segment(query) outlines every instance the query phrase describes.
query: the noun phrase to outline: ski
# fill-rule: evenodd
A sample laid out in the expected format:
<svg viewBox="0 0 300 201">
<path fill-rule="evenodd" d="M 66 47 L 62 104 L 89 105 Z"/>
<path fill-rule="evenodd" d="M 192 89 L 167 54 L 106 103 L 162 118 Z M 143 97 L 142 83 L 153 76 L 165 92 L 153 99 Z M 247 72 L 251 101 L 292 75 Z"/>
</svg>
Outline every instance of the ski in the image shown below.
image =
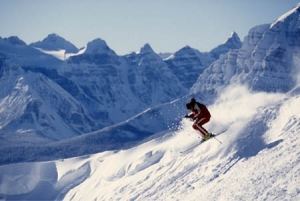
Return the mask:
<svg viewBox="0 0 300 201">
<path fill-rule="evenodd" d="M 180 152 L 180 154 L 186 154 L 190 152 L 195 148 L 201 144 L 204 143 L 209 140 L 213 138 L 221 144 L 223 143 L 218 139 L 215 137 L 222 134 L 226 132 L 228 130 L 226 129 L 222 131 L 215 134 L 211 134 L 214 135 L 209 138 L 205 140 L 203 139 L 202 139 L 197 143 L 196 143 L 187 149 L 183 151 Z"/>
</svg>

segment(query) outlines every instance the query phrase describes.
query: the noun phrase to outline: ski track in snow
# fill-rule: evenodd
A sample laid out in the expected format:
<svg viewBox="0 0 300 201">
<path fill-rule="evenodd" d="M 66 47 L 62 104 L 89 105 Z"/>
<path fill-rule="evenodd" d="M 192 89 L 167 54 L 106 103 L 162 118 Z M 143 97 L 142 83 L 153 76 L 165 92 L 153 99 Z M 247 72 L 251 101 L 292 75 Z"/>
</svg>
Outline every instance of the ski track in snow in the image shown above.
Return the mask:
<svg viewBox="0 0 300 201">
<path fill-rule="evenodd" d="M 212 139 L 199 146 L 195 146 L 200 140 L 197 134 L 191 127 L 192 122 L 183 119 L 181 129 L 133 148 L 116 152 L 104 152 L 92 155 L 54 161 L 13 164 L 0 166 L 0 198 L 7 200 L 23 199 L 31 200 L 52 199 L 63 200 L 183 200 L 300 200 L 300 142 L 298 137 L 300 130 L 300 95 L 291 96 L 282 94 L 252 93 L 242 87 L 227 90 L 210 109 L 214 117 L 207 126 L 208 129 L 217 132 L 227 127 L 227 131 L 218 137 L 224 144 L 220 144 Z M 234 105 L 248 105 L 242 112 Z M 253 99 L 255 103 L 250 104 Z"/>
</svg>

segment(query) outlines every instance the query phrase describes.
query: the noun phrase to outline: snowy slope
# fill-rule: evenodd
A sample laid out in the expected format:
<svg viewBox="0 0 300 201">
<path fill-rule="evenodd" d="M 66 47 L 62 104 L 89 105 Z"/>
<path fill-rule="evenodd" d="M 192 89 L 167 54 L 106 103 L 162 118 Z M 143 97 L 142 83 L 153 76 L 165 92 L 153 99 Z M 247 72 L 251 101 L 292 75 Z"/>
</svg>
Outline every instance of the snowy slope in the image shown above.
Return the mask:
<svg viewBox="0 0 300 201">
<path fill-rule="evenodd" d="M 180 129 L 130 149 L 116 152 L 106 152 L 64 160 L 14 164 L 0 166 L 0 197 L 8 200 L 19 199 L 45 199 L 86 200 L 206 200 L 299 200 L 300 196 L 299 182 L 300 178 L 300 141 L 298 135 L 300 131 L 300 112 L 299 107 L 300 95 L 298 90 L 288 94 L 254 93 L 242 86 L 228 88 L 224 94 L 210 108 L 214 119 L 206 126 L 210 130 L 218 132 L 226 128 L 226 132 L 218 137 L 222 144 L 212 139 L 200 145 L 198 135 L 191 127 L 191 122 L 184 120 Z M 242 113 L 237 105 L 248 105 Z"/>
<path fill-rule="evenodd" d="M 47 160 L 80 155 L 125 147 L 131 144 L 136 143 L 160 131 L 167 129 L 175 121 L 179 121 L 172 115 L 182 112 L 184 108 L 178 109 L 168 102 L 186 93 L 186 89 L 181 84 L 160 57 L 147 44 L 132 60 L 116 55 L 103 40 L 97 39 L 90 42 L 82 53 L 74 55 L 64 62 L 58 61 L 58 65 L 37 64 L 23 65 L 21 61 L 14 63 L 9 54 L 4 54 L 1 60 L 1 69 L 0 85 L 4 86 L 0 92 L 0 137 L 5 140 L 0 141 L 0 148 L 1 152 L 0 163 Z M 22 43 L 22 48 L 33 51 L 50 59 L 54 59 L 42 53 Z M 72 138 L 79 135 L 87 135 L 82 138 Z M 86 146 L 86 144 L 93 140 L 93 145 Z M 70 151 L 63 153 L 60 148 Z M 160 105 L 166 102 L 166 107 Z M 3 154 L 10 151 L 10 155 Z M 22 154 L 25 148 L 27 153 Z M 55 141 L 62 141 L 60 144 Z"/>
<path fill-rule="evenodd" d="M 5 71 L 3 76 L 0 80 L 0 86 L 6 86 L 2 88 L 0 95 L 0 136 L 6 140 L 0 142 L 2 148 L 12 146 L 20 146 L 24 143 L 34 144 L 38 145 L 41 139 L 44 142 L 63 139 L 73 137 L 80 133 L 90 131 L 92 126 L 88 116 L 77 101 L 67 93 L 57 84 L 43 75 L 29 72 L 25 72 L 20 68 L 13 69 L 6 64 L 4 67 Z"/>
<path fill-rule="evenodd" d="M 104 160 L 99 164 L 92 164 L 96 167 L 91 177 L 69 192 L 66 196 L 66 200 L 94 199 L 107 200 L 111 199 L 130 200 L 247 200 L 263 199 L 278 200 L 285 198 L 296 201 L 300 193 L 296 185 L 299 181 L 299 139 L 296 135 L 299 131 L 299 110 L 297 106 L 299 102 L 299 95 L 294 98 L 284 100 L 285 96 L 278 94 L 251 94 L 244 89 L 231 89 L 219 101 L 219 103 L 211 108 L 218 119 L 214 119 L 210 126 L 223 124 L 222 128 L 214 126 L 214 129 L 228 128 L 227 132 L 218 138 L 223 141 L 222 145 L 212 140 L 200 146 L 192 147 L 197 140 L 195 132 L 191 130 L 189 122 L 184 122 L 182 130 L 162 139 L 152 141 L 134 149 L 117 153 L 108 158 L 100 158 Z M 232 108 L 236 103 L 243 104 L 249 104 L 253 98 L 258 102 L 242 113 Z M 221 115 L 226 112 L 231 112 L 231 117 Z M 255 188 L 249 189 L 251 183 L 257 184 Z M 271 162 L 275 170 L 267 168 Z M 238 183 L 233 183 L 238 179 L 243 180 Z M 279 116 L 274 115 L 279 111 Z M 275 133 L 269 134 L 276 129 Z"/>
<path fill-rule="evenodd" d="M 15 200 L 151 200 L 300 200 L 299 136 L 300 126 L 299 47 L 299 16 L 300 4 L 273 23 L 254 27 L 249 32 L 240 49 L 227 49 L 224 54 L 221 45 L 219 59 L 208 66 L 214 59 L 211 55 L 202 53 L 187 46 L 163 61 L 147 43 L 138 53 L 123 56 L 119 56 L 101 39 L 92 40 L 80 54 L 76 54 L 63 62 L 27 45 L 16 37 L 0 39 L 0 85 L 4 87 L 0 91 L 0 165 L 0 199 Z M 192 122 L 183 119 L 181 127 L 174 131 L 178 118 L 183 116 L 182 109 L 189 96 L 183 97 L 188 87 L 194 83 L 191 93 L 214 104 L 208 105 L 213 117 L 207 127 L 211 132 L 226 131 L 218 137 L 222 144 L 213 139 L 199 146 L 199 135 L 191 128 Z M 193 76 L 201 73 L 196 83 L 190 79 L 188 83 L 181 82 L 194 70 Z M 238 38 L 233 39 L 238 43 Z"/>
<path fill-rule="evenodd" d="M 173 130 L 177 128 L 178 124 L 185 112 L 183 107 L 185 98 L 181 98 L 170 102 L 164 103 L 148 109 L 124 121 L 90 132 L 82 134 L 82 135 L 66 139 L 61 136 L 60 140 L 39 144 L 41 140 L 32 139 L 31 143 L 29 139 L 27 143 L 22 142 L 23 140 L 31 136 L 27 133 L 16 135 L 11 134 L 9 135 L 3 135 L 3 141 L 0 142 L 0 152 L 3 153 L 0 158 L 0 165 L 19 162 L 40 161 L 47 161 L 61 158 L 65 158 L 79 156 L 101 152 L 109 150 L 116 150 L 128 148 L 135 146 L 143 142 L 162 135 L 166 133 L 166 131 L 161 131 L 168 129 Z M 23 153 L 25 149 L 27 153 Z"/>
</svg>

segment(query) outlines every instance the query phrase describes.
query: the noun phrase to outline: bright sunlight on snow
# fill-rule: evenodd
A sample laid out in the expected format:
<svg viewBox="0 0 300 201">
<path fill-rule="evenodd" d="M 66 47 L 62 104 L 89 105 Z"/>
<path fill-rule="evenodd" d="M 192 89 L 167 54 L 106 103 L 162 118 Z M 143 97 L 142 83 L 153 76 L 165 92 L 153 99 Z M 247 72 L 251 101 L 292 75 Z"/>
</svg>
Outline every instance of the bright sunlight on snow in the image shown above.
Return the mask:
<svg viewBox="0 0 300 201">
<path fill-rule="evenodd" d="M 183 120 L 178 131 L 169 133 L 159 138 L 150 141 L 133 148 L 116 152 L 106 152 L 89 156 L 43 163 L 30 163 L 6 165 L 0 167 L 3 180 L 0 193 L 8 195 L 17 188 L 19 192 L 28 192 L 24 199 L 29 198 L 35 193 L 47 189 L 52 189 L 45 198 L 58 197 L 57 193 L 66 192 L 64 200 L 206 200 L 262 200 L 266 199 L 279 200 L 286 198 L 290 200 L 296 200 L 300 190 L 294 182 L 298 182 L 295 177 L 299 176 L 299 139 L 295 138 L 300 129 L 299 95 L 287 99 L 289 95 L 258 92 L 254 93 L 242 86 L 229 87 L 210 108 L 213 118 L 207 125 L 208 130 L 216 133 L 226 130 L 222 134 L 216 137 L 222 144 L 213 139 L 200 145 L 200 135 L 192 129 L 192 123 L 188 120 Z M 266 173 L 266 168 L 270 163 L 274 167 Z M 17 179 L 22 188 L 15 186 L 14 180 Z M 18 195 L 11 195 L 11 199 L 18 198 Z M 287 152 L 282 150 L 288 147 Z M 14 172 L 8 171 L 12 169 L 16 170 Z"/>
</svg>

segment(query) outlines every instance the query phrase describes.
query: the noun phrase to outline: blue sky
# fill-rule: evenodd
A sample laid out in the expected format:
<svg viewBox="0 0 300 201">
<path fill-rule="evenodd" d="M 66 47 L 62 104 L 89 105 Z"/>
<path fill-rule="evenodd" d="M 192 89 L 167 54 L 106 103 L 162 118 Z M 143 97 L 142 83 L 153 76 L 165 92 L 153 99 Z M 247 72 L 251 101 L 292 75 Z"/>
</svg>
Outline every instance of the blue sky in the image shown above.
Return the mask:
<svg viewBox="0 0 300 201">
<path fill-rule="evenodd" d="M 40 40 L 50 33 L 56 33 L 72 42 L 78 47 L 82 47 L 89 41 L 96 38 L 101 38 L 105 40 L 112 49 L 121 54 L 139 50 L 142 45 L 149 42 L 156 52 L 174 52 L 187 44 L 202 51 L 208 51 L 226 40 L 232 31 L 236 31 L 242 39 L 251 27 L 259 24 L 270 23 L 278 17 L 296 5 L 300 0 L 151 0 L 47 0 L 0 0 L 0 36 L 5 37 L 13 35 L 17 35 L 27 43 Z"/>
</svg>

